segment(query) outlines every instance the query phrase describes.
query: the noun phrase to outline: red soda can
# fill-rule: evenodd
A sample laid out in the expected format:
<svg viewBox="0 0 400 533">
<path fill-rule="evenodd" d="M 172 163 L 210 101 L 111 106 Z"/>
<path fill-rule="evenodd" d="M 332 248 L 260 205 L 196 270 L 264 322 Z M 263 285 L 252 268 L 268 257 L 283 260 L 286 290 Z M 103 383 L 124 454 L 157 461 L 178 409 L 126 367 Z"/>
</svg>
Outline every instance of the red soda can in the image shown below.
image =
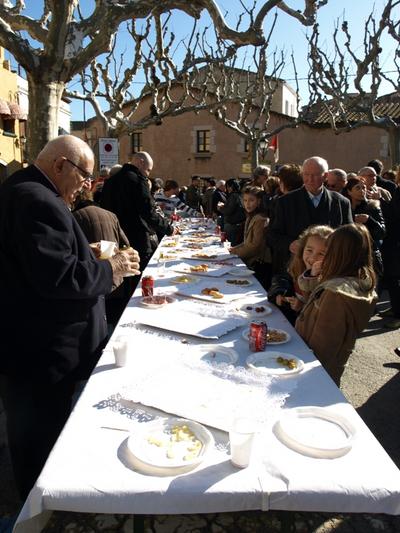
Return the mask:
<svg viewBox="0 0 400 533">
<path fill-rule="evenodd" d="M 227 241 L 227 233 L 225 232 L 221 232 L 220 235 L 221 243 L 222 243 Z"/>
<path fill-rule="evenodd" d="M 215 233 L 216 235 L 220 235 L 221 231 L 221 228 L 218 224 L 215 229 Z"/>
<path fill-rule="evenodd" d="M 142 294 L 143 297 L 148 296 L 153 296 L 154 284 L 154 278 L 151 276 L 147 276 L 143 277 L 141 282 Z"/>
<path fill-rule="evenodd" d="M 265 349 L 267 341 L 267 324 L 264 322 L 251 322 L 249 330 L 249 349 L 254 352 L 262 351 Z"/>
</svg>

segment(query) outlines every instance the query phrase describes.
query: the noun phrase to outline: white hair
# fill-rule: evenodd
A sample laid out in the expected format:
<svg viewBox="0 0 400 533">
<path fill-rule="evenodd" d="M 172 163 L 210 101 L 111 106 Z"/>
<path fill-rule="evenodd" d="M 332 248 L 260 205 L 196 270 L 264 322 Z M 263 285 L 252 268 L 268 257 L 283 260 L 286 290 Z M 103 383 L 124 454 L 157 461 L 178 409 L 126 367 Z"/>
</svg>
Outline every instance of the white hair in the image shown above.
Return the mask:
<svg viewBox="0 0 400 533">
<path fill-rule="evenodd" d="M 308 158 L 303 162 L 303 166 L 310 162 L 313 162 L 317 164 L 320 168 L 323 174 L 327 172 L 328 172 L 329 166 L 327 160 L 319 156 L 313 156 L 309 158 Z"/>
</svg>

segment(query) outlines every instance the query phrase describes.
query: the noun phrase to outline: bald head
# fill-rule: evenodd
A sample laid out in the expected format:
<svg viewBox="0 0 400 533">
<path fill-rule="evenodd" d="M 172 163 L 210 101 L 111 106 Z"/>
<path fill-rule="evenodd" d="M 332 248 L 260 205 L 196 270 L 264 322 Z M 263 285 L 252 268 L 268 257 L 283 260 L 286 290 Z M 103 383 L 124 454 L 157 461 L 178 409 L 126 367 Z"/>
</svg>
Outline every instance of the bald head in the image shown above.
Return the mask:
<svg viewBox="0 0 400 533">
<path fill-rule="evenodd" d="M 94 160 L 93 152 L 86 142 L 72 135 L 62 135 L 48 142 L 38 155 L 36 160 L 36 164 L 43 169 L 50 167 L 54 160 L 60 157 L 65 157 L 79 164 L 83 159 L 88 158 Z M 45 173 L 51 178 L 49 171 Z"/>
<path fill-rule="evenodd" d="M 147 152 L 141 151 L 143 152 L 138 152 L 133 155 L 131 161 L 133 165 L 137 167 L 144 176 L 148 177 L 153 168 L 153 160 L 151 156 Z"/>
<path fill-rule="evenodd" d="M 77 137 L 70 135 L 63 135 L 49 141 L 38 155 L 35 163 L 55 185 L 60 194 L 67 204 L 72 204 L 77 194 L 83 187 L 90 188 L 92 175 L 94 164 L 94 156 L 90 147 L 82 140 Z"/>
<path fill-rule="evenodd" d="M 327 175 L 325 185 L 329 189 L 340 193 L 345 186 L 347 182 L 347 174 L 344 170 L 337 168 L 333 169 L 329 169 Z"/>
</svg>

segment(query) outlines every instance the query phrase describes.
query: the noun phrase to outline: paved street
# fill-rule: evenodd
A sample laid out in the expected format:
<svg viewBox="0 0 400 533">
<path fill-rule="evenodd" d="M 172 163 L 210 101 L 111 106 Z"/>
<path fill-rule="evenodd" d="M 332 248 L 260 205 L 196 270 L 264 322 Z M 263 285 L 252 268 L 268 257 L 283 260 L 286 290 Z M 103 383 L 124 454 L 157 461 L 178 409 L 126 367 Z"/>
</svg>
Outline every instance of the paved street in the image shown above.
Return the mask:
<svg viewBox="0 0 400 533">
<path fill-rule="evenodd" d="M 358 341 L 343 379 L 342 387 L 345 394 L 396 464 L 400 468 L 400 418 L 397 410 L 400 403 L 400 358 L 394 354 L 393 348 L 400 345 L 400 330 L 391 331 L 383 328 L 385 320 L 376 315 L 370 322 L 369 327 Z M 148 517 L 145 521 L 145 531 L 161 533 L 216 532 L 268 532 L 323 533 L 332 532 L 345 533 L 396 532 L 400 531 L 400 517 L 393 517 L 385 515 L 333 515 L 321 513 L 255 512 L 181 517 Z M 133 517 L 114 515 L 85 515 L 59 512 L 54 514 L 51 521 L 46 529 L 46 533 L 67 532 L 71 533 L 120 532 L 133 532 Z M 0 516 L 9 515 L 15 512 L 19 506 L 12 480 L 6 448 L 4 426 L 4 416 L 0 406 Z M 379 304 L 381 310 L 389 305 L 383 301 Z"/>
</svg>

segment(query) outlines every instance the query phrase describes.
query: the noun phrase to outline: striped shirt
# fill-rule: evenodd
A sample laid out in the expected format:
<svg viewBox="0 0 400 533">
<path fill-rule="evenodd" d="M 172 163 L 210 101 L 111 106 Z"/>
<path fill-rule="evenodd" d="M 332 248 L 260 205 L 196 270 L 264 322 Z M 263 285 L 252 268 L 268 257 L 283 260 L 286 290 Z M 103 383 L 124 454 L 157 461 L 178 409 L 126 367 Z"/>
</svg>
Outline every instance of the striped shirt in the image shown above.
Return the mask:
<svg viewBox="0 0 400 533">
<path fill-rule="evenodd" d="M 196 210 L 191 208 L 186 204 L 181 201 L 178 197 L 174 195 L 168 198 L 163 192 L 159 192 L 154 195 L 154 198 L 157 204 L 163 211 L 166 217 L 170 217 L 172 215 L 176 212 L 179 214 L 184 214 L 188 216 L 198 216 L 200 215 Z"/>
</svg>

